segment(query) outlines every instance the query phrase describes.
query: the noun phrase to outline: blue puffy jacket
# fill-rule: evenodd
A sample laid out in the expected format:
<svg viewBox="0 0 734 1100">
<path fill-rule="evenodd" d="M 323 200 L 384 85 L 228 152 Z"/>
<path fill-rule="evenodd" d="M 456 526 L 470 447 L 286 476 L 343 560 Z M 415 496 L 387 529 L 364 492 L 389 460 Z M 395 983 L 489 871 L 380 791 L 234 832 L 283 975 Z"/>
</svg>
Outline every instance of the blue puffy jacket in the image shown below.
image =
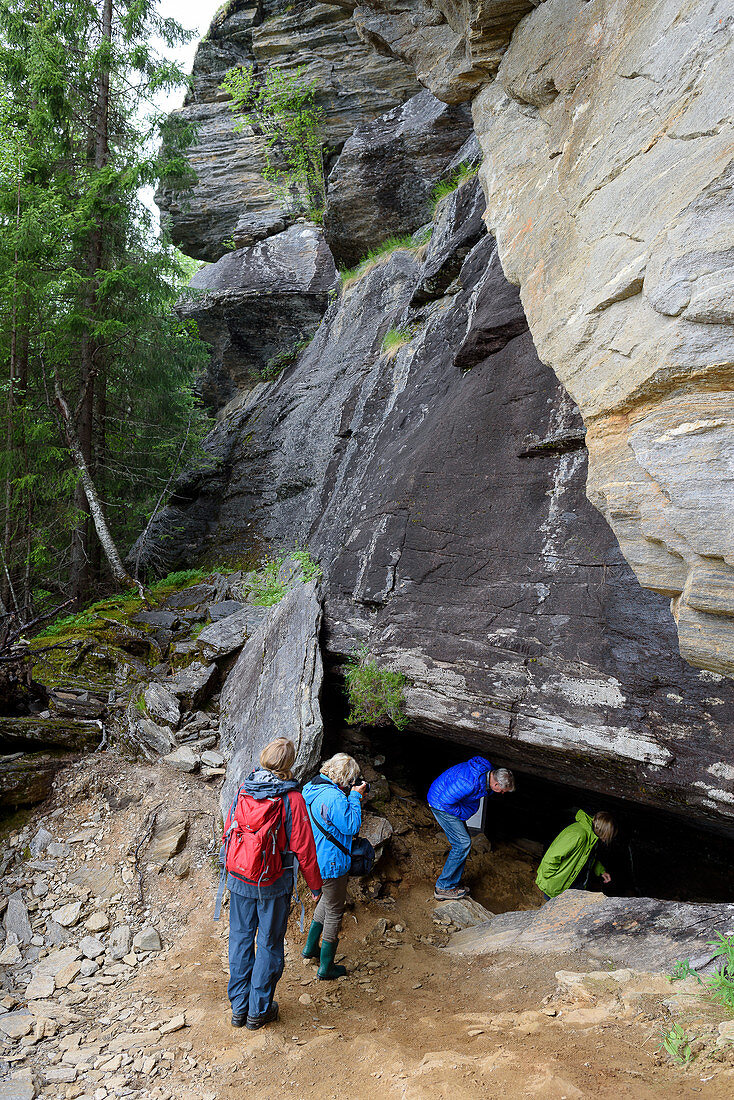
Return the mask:
<svg viewBox="0 0 734 1100">
<path fill-rule="evenodd" d="M 320 872 L 323 879 L 340 877 L 350 869 L 351 857 L 344 853 L 324 835 L 314 822 L 318 820 L 329 833 L 350 851 L 353 837 L 359 832 L 362 820 L 361 795 L 353 790 L 347 795 L 335 782 L 320 774 L 304 786 L 303 793 L 312 827 Z"/>
<path fill-rule="evenodd" d="M 427 799 L 429 806 L 450 814 L 464 821 L 472 817 L 479 807 L 481 798 L 488 793 L 487 781 L 488 773 L 494 768 L 488 760 L 480 756 L 475 756 L 467 761 L 456 765 L 446 771 L 436 778 L 429 789 Z"/>
</svg>

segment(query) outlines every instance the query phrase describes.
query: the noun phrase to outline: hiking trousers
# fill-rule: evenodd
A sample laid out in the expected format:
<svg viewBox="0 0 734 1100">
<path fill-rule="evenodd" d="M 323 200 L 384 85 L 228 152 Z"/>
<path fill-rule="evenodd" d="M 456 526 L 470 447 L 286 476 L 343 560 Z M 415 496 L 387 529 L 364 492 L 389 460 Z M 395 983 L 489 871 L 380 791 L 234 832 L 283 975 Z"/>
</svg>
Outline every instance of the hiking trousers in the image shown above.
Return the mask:
<svg viewBox="0 0 734 1100">
<path fill-rule="evenodd" d="M 447 890 L 454 889 L 459 887 L 471 846 L 471 839 L 465 822 L 453 815 L 429 805 L 429 808 L 449 840 L 451 847 L 443 869 L 436 883 L 438 889 Z"/>
<path fill-rule="evenodd" d="M 346 898 L 349 875 L 349 871 L 338 877 L 323 880 L 322 893 L 315 910 L 313 919 L 323 925 L 322 940 L 332 943 L 338 939 Z"/>
<path fill-rule="evenodd" d="M 247 1014 L 254 1017 L 263 1015 L 270 1008 L 277 983 L 284 971 L 284 943 L 291 898 L 288 893 L 273 896 L 251 897 L 231 892 L 230 897 L 229 955 L 230 978 L 228 985 L 228 995 L 234 1015 Z"/>
</svg>

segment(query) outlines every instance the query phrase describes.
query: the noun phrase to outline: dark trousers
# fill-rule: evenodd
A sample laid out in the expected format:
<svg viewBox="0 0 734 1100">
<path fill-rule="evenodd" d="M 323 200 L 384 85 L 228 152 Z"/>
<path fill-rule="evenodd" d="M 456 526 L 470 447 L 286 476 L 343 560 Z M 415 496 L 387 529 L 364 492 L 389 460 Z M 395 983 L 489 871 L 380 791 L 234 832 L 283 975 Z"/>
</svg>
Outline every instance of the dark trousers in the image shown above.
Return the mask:
<svg viewBox="0 0 734 1100">
<path fill-rule="evenodd" d="M 291 900 L 289 894 L 252 898 L 230 893 L 229 960 L 230 977 L 228 985 L 228 995 L 235 1015 L 261 1016 L 270 1008 L 277 983 L 284 971 L 284 941 Z"/>
</svg>

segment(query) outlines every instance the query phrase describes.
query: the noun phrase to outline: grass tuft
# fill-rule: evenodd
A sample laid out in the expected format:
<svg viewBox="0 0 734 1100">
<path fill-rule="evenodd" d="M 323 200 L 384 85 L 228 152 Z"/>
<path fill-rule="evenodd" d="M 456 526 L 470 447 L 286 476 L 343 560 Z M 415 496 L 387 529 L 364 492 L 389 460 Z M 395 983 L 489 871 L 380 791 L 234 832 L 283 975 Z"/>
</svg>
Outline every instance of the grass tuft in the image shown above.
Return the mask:
<svg viewBox="0 0 734 1100">
<path fill-rule="evenodd" d="M 434 188 L 432 193 L 434 213 L 442 199 L 456 191 L 463 183 L 477 175 L 479 169 L 478 166 L 462 165 L 453 175 L 446 179 L 439 182 Z"/>
<path fill-rule="evenodd" d="M 393 358 L 401 348 L 411 341 L 412 336 L 411 332 L 405 327 L 391 327 L 383 338 L 382 349 L 387 358 Z"/>
<path fill-rule="evenodd" d="M 412 250 L 416 247 L 412 235 L 402 236 L 403 237 L 393 236 L 389 237 L 380 245 L 369 251 L 365 259 L 353 268 L 340 271 L 342 285 L 345 289 L 387 257 L 400 250 Z"/>
</svg>

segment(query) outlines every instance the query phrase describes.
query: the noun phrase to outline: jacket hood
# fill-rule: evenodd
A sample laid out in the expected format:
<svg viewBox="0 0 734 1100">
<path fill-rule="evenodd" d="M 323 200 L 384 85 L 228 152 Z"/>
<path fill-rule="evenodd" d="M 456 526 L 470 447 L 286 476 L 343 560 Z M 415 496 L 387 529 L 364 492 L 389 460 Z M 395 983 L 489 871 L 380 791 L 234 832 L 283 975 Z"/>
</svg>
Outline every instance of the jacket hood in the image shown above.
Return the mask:
<svg viewBox="0 0 734 1100">
<path fill-rule="evenodd" d="M 579 810 L 576 815 L 575 819 L 594 840 L 598 839 L 593 830 L 593 820 L 590 815 L 582 810 Z"/>
<path fill-rule="evenodd" d="M 469 759 L 467 763 L 470 768 L 477 774 L 485 773 L 492 770 L 492 765 L 487 759 L 480 756 L 476 756 Z"/>
<path fill-rule="evenodd" d="M 331 787 L 341 791 L 341 788 L 331 780 L 322 774 L 318 774 L 304 786 L 302 793 L 307 805 L 310 806 L 319 793 L 319 789 L 325 786 Z"/>
<path fill-rule="evenodd" d="M 242 785 L 244 792 L 251 797 L 258 800 L 280 796 L 294 790 L 298 790 L 298 782 L 292 779 L 286 780 L 278 778 L 274 773 L 262 768 L 257 768 L 246 778 Z"/>
</svg>

